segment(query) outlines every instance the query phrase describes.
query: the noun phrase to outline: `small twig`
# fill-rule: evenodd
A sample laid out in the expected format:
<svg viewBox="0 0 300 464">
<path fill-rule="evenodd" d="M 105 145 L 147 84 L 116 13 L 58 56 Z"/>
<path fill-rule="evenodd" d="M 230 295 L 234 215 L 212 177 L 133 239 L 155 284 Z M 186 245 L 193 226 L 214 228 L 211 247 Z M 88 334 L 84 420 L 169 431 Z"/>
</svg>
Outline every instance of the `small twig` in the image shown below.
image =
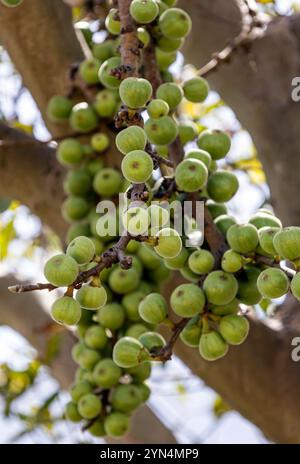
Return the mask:
<svg viewBox="0 0 300 464">
<path fill-rule="evenodd" d="M 153 359 L 157 361 L 160 361 L 165 362 L 171 359 L 172 358 L 173 350 L 175 344 L 180 334 L 189 321 L 191 319 L 187 318 L 182 318 L 179 322 L 175 324 L 172 330 L 172 334 L 167 344 L 156 353 L 153 353 Z"/>
</svg>

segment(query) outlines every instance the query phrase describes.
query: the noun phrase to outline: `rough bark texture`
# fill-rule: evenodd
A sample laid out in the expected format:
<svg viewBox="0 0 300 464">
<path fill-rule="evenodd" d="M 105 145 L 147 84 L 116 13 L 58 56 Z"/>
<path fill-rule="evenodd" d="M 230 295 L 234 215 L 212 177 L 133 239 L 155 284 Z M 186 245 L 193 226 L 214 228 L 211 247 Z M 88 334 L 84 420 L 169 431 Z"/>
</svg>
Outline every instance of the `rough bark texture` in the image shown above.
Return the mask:
<svg viewBox="0 0 300 464">
<path fill-rule="evenodd" d="M 0 325 L 6 325 L 12 328 L 26 338 L 29 342 L 37 351 L 40 359 L 44 360 L 47 349 L 47 344 L 52 333 L 53 322 L 46 313 L 42 301 L 42 295 L 35 293 L 19 295 L 19 299 L 7 291 L 7 287 L 16 279 L 12 276 L 8 276 L 0 279 Z M 165 443 L 173 444 L 177 442 L 171 432 L 165 427 L 148 407 L 144 406 L 138 410 L 134 416 L 131 430 L 123 440 L 113 441 L 116 443 L 154 443 L 156 444 Z M 58 355 L 54 357 L 50 365 L 51 373 L 63 388 L 67 389 L 73 381 L 76 367 L 77 367 L 69 355 L 76 338 L 67 330 L 61 333 L 61 341 L 59 348 Z"/>
<path fill-rule="evenodd" d="M 236 51 L 231 60 L 209 76 L 210 84 L 219 91 L 224 99 L 235 111 L 242 124 L 249 130 L 257 147 L 267 173 L 275 208 L 285 223 L 299 224 L 298 181 L 297 176 L 300 160 L 298 153 L 299 115 L 298 104 L 291 101 L 291 79 L 300 74 L 300 18 L 296 15 L 289 18 L 280 18 L 269 25 L 263 35 L 252 40 L 247 53 L 244 48 Z M 240 347 L 232 348 L 228 356 L 212 365 L 202 361 L 196 351 L 179 345 L 176 352 L 193 371 L 224 396 L 227 401 L 247 418 L 260 427 L 267 436 L 275 441 L 287 443 L 300 443 L 300 412 L 298 398 L 300 386 L 300 373 L 298 365 L 291 361 L 291 339 L 300 334 L 299 311 L 294 302 L 290 302 L 271 324 L 267 325 L 253 317 L 248 341 Z M 60 89 L 70 63 L 80 54 L 70 23 L 70 18 L 59 0 L 32 0 L 24 3 L 18 13 L 18 32 L 8 24 L 9 12 L 0 9 L 2 39 L 18 69 L 26 75 L 25 83 L 32 93 L 44 114 L 47 99 Z M 198 66 L 205 64 L 213 53 L 219 51 L 241 31 L 241 15 L 238 0 L 192 0 L 181 2 L 190 13 L 194 21 L 193 34 L 186 48 L 187 59 Z M 49 41 L 53 47 L 46 53 L 52 61 L 52 67 L 43 65 L 43 51 Z M 38 27 L 31 18 L 32 10 L 39 24 L 46 22 L 52 26 Z M 68 40 L 63 41 L 64 32 L 57 25 L 62 23 L 68 32 Z M 40 35 L 38 42 L 34 41 L 34 55 L 32 44 L 38 30 Z M 34 205 L 34 201 L 28 198 L 28 202 Z M 34 68 L 34 74 L 28 68 Z M 70 51 L 65 50 L 70 45 Z"/>
</svg>

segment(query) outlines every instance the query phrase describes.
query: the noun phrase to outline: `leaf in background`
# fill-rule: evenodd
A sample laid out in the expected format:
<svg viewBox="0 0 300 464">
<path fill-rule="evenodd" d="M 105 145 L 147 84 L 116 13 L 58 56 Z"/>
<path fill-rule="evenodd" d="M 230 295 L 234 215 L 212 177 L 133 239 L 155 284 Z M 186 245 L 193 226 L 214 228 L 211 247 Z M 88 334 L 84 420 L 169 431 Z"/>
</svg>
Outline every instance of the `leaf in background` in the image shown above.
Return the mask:
<svg viewBox="0 0 300 464">
<path fill-rule="evenodd" d="M 59 333 L 54 333 L 48 340 L 47 342 L 45 355 L 44 362 L 47 364 L 51 364 L 52 360 L 57 356 L 60 349 L 62 339 L 62 335 Z"/>
<path fill-rule="evenodd" d="M 16 120 L 14 121 L 12 121 L 11 124 L 12 127 L 30 135 L 32 135 L 33 131 L 33 126 L 31 125 L 22 124 L 22 123 Z"/>
<path fill-rule="evenodd" d="M 0 223 L 0 261 L 7 257 L 8 251 L 8 247 L 11 241 L 12 241 L 16 234 L 15 235 L 14 223 L 14 219 L 12 219 L 5 225 Z"/>
<path fill-rule="evenodd" d="M 220 418 L 225 414 L 231 410 L 231 409 L 227 403 L 223 400 L 221 396 L 218 395 L 215 399 L 213 406 L 213 413 L 215 416 L 215 417 L 219 419 Z"/>
<path fill-rule="evenodd" d="M 266 183 L 266 177 L 261 163 L 255 155 L 251 158 L 243 159 L 236 161 L 230 165 L 236 169 L 241 170 L 247 173 L 251 182 L 256 185 L 260 185 Z"/>
</svg>

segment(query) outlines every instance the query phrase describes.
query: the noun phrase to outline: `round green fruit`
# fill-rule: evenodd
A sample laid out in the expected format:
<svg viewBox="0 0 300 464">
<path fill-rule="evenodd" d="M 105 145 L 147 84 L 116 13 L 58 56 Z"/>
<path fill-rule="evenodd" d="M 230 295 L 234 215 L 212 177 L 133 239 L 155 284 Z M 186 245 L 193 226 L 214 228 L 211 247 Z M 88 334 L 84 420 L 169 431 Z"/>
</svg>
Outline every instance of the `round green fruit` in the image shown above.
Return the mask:
<svg viewBox="0 0 300 464">
<path fill-rule="evenodd" d="M 294 297 L 299 301 L 300 301 L 300 273 L 296 273 L 293 278 L 291 282 L 291 291 Z"/>
<path fill-rule="evenodd" d="M 210 154 L 206 151 L 198 149 L 194 149 L 189 151 L 185 154 L 185 158 L 188 159 L 196 159 L 201 162 L 204 163 L 208 170 L 210 168 L 211 162 L 212 161 L 211 158 Z M 225 206 L 225 208 L 225 214 L 227 211 Z"/>
<path fill-rule="evenodd" d="M 145 321 L 151 324 L 159 324 L 165 320 L 167 316 L 167 303 L 164 297 L 158 293 L 151 293 L 143 299 L 139 305 L 138 309 L 140 317 Z"/>
<path fill-rule="evenodd" d="M 119 172 L 115 169 L 111 168 L 104 168 L 97 173 L 94 179 L 93 183 L 93 187 L 96 193 L 97 193 L 101 196 L 106 197 L 111 197 L 118 194 L 120 191 L 122 183 L 122 177 Z"/>
<path fill-rule="evenodd" d="M 84 341 L 87 347 L 97 350 L 102 350 L 106 345 L 108 341 L 108 338 L 104 329 L 104 328 L 98 325 L 91 325 L 86 331 L 84 337 Z"/>
<path fill-rule="evenodd" d="M 125 333 L 125 336 L 128 337 L 135 339 L 139 339 L 141 335 L 142 335 L 148 331 L 148 327 L 145 325 L 141 323 L 136 323 L 129 326 Z"/>
<path fill-rule="evenodd" d="M 161 260 L 153 250 L 152 248 L 145 244 L 142 244 L 138 251 L 138 256 L 142 262 L 143 265 L 146 269 L 151 270 L 157 269 L 161 264 Z"/>
<path fill-rule="evenodd" d="M 267 253 L 271 255 L 276 255 L 276 250 L 273 243 L 274 238 L 277 233 L 280 229 L 277 227 L 270 227 L 266 226 L 268 227 L 263 227 L 258 231 L 259 239 L 259 244 L 263 250 Z"/>
<path fill-rule="evenodd" d="M 141 127 L 137 126 L 130 126 L 117 134 L 116 139 L 116 145 L 119 151 L 124 154 L 128 154 L 130 152 L 138 150 L 144 150 L 147 142 L 147 138 L 145 132 Z"/>
<path fill-rule="evenodd" d="M 72 109 L 70 117 L 70 124 L 73 129 L 78 132 L 83 133 L 87 133 L 93 131 L 97 127 L 98 123 L 98 119 L 94 109 L 85 102 L 83 102 L 75 105 Z"/>
<path fill-rule="evenodd" d="M 214 271 L 207 276 L 205 280 L 203 285 L 203 289 L 209 302 L 216 305 L 220 305 L 227 304 L 234 299 L 237 293 L 238 289 L 238 283 L 233 275 L 222 271 Z"/>
<path fill-rule="evenodd" d="M 182 284 L 174 290 L 171 296 L 170 301 L 171 306 L 174 312 L 178 315 L 182 317 L 192 317 L 200 313 L 202 313 L 205 305 L 205 296 L 201 288 L 194 284 Z"/>
<path fill-rule="evenodd" d="M 208 130 L 201 133 L 198 140 L 198 144 L 199 148 L 209 152 L 213 160 L 218 160 L 225 157 L 229 151 L 231 146 L 231 142 L 230 138 L 227 133 L 219 130 Z"/>
<path fill-rule="evenodd" d="M 259 242 L 258 233 L 256 228 L 251 224 L 243 224 L 245 225 L 234 224 L 228 229 L 226 237 L 228 243 L 231 249 L 239 253 L 246 254 L 255 250 Z"/>
<path fill-rule="evenodd" d="M 122 374 L 121 368 L 115 364 L 113 360 L 109 358 L 101 360 L 95 365 L 93 372 L 93 377 L 96 384 L 100 387 L 104 389 L 109 389 L 113 387 L 113 386 L 117 384 Z"/>
<path fill-rule="evenodd" d="M 66 418 L 72 422 L 77 423 L 81 421 L 82 420 L 82 416 L 80 415 L 78 411 L 77 404 L 71 401 L 67 403 L 65 407 L 65 414 Z"/>
<path fill-rule="evenodd" d="M 169 116 L 165 116 L 158 119 L 154 119 L 150 118 L 146 121 L 145 126 L 145 131 L 148 138 L 150 142 L 156 145 L 168 145 L 173 142 L 176 138 L 178 134 L 178 128 L 174 120 Z"/>
<path fill-rule="evenodd" d="M 137 339 L 130 337 L 122 337 L 115 345 L 113 351 L 113 360 L 119 367 L 124 368 L 129 368 L 134 367 L 150 359 L 149 353 L 144 347 Z"/>
<path fill-rule="evenodd" d="M 175 109 L 180 103 L 183 97 L 183 92 L 181 87 L 175 83 L 164 83 L 159 86 L 156 93 L 157 98 L 158 98 L 166 102 L 171 110 Z"/>
<path fill-rule="evenodd" d="M 87 429 L 90 434 L 95 437 L 104 437 L 106 433 L 104 428 L 104 424 L 103 419 L 96 419 L 98 420 L 94 420 L 92 424 Z"/>
<path fill-rule="evenodd" d="M 206 274 L 210 273 L 213 269 L 215 264 L 215 260 L 213 254 L 207 250 L 202 249 L 198 250 L 195 250 L 190 256 L 188 262 L 189 267 L 193 273 L 198 274 Z"/>
<path fill-rule="evenodd" d="M 83 158 L 83 149 L 81 143 L 75 139 L 69 138 L 59 143 L 57 151 L 57 158 L 60 163 L 67 166 L 77 164 L 81 162 Z"/>
<path fill-rule="evenodd" d="M 156 235 L 158 242 L 154 248 L 157 254 L 163 258 L 167 259 L 174 258 L 179 255 L 182 248 L 182 241 L 180 236 L 175 229 L 168 228 L 164 228 L 159 231 Z"/>
<path fill-rule="evenodd" d="M 186 248 L 183 247 L 180 253 L 174 258 L 168 258 L 164 260 L 164 262 L 168 269 L 175 270 L 179 270 L 183 268 L 188 260 L 189 254 Z"/>
<path fill-rule="evenodd" d="M 130 77 L 123 80 L 120 85 L 119 89 L 120 97 L 123 103 L 129 108 L 136 109 L 144 107 L 150 99 L 152 95 L 152 87 L 149 81 L 142 78 Z"/>
<path fill-rule="evenodd" d="M 62 209 L 62 214 L 65 220 L 69 222 L 76 221 L 80 220 L 85 218 L 89 212 L 90 206 L 86 199 L 80 196 L 75 196 L 71 195 L 63 202 Z"/>
<path fill-rule="evenodd" d="M 66 193 L 77 196 L 84 195 L 90 191 L 91 187 L 91 176 L 88 171 L 84 169 L 78 170 L 69 172 L 66 179 L 64 183 L 64 188 Z"/>
<path fill-rule="evenodd" d="M 47 110 L 47 114 L 49 118 L 50 119 L 55 122 L 56 121 L 60 121 L 66 119 L 68 119 L 71 113 L 73 105 L 73 102 L 66 97 L 58 95 L 56 95 L 51 98 L 48 103 Z"/>
<path fill-rule="evenodd" d="M 209 332 L 201 335 L 199 346 L 199 350 L 200 354 L 205 360 L 210 361 L 214 361 L 219 359 L 223 357 L 227 354 L 228 350 L 228 345 L 220 334 L 217 331 L 213 330 Z"/>
<path fill-rule="evenodd" d="M 220 333 L 224 339 L 228 344 L 234 345 L 238 345 L 244 342 L 248 335 L 250 326 L 248 321 L 245 317 L 236 315 L 228 315 L 223 317 L 222 317 L 219 325 L 219 329 Z"/>
<path fill-rule="evenodd" d="M 104 428 L 107 435 L 113 438 L 119 438 L 125 435 L 127 432 L 129 428 L 129 415 L 118 412 L 111 412 L 106 418 L 104 422 Z"/>
<path fill-rule="evenodd" d="M 119 294 L 124 294 L 129 293 L 133 291 L 138 287 L 139 283 L 139 279 L 140 277 L 138 272 L 133 268 L 126 270 L 117 267 L 110 273 L 109 278 L 109 285 L 111 289 L 115 292 Z"/>
<path fill-rule="evenodd" d="M 44 274 L 47 280 L 52 284 L 58 287 L 62 287 L 71 285 L 76 279 L 78 275 L 79 271 L 78 265 L 76 261 L 71 257 L 63 254 L 59 254 L 54 256 L 47 261 L 44 268 Z"/>
<path fill-rule="evenodd" d="M 92 260 L 95 255 L 95 248 L 94 244 L 90 238 L 83 236 L 79 236 L 72 241 L 68 246 L 67 251 L 67 255 L 72 257 L 79 264 L 84 264 L 88 263 Z"/>
<path fill-rule="evenodd" d="M 148 24 L 154 21 L 157 16 L 159 12 L 158 6 L 155 0 L 133 0 L 130 5 L 130 13 L 132 17 L 137 23 L 144 24 Z"/>
<path fill-rule="evenodd" d="M 83 308 L 90 310 L 94 310 L 98 309 L 102 307 L 106 304 L 107 300 L 107 295 L 106 291 L 104 287 L 96 287 L 89 285 L 83 285 L 78 291 L 76 295 L 76 299 Z"/>
<path fill-rule="evenodd" d="M 109 137 L 104 133 L 99 132 L 99 133 L 94 134 L 91 139 L 91 145 L 94 151 L 99 152 L 99 153 L 103 152 L 109 148 Z"/>
<path fill-rule="evenodd" d="M 172 82 L 174 81 L 173 77 L 171 73 L 167 71 L 169 67 L 170 66 L 176 61 L 177 57 L 177 53 L 176 51 L 172 52 L 165 52 L 160 49 L 161 48 L 156 48 L 155 51 L 156 62 L 160 71 L 168 78 L 163 78 L 168 82 Z"/>
<path fill-rule="evenodd" d="M 142 235 L 146 233 L 149 227 L 149 217 L 148 212 L 145 205 L 141 206 L 143 207 L 137 206 L 132 206 L 124 212 L 122 216 L 123 224 L 124 228 L 130 235 L 134 236 L 138 236 Z"/>
<path fill-rule="evenodd" d="M 168 103 L 162 99 L 156 98 L 158 99 L 154 99 L 148 104 L 147 109 L 148 114 L 150 118 L 154 119 L 158 119 L 160 118 L 168 115 L 170 109 Z"/>
<path fill-rule="evenodd" d="M 268 268 L 261 273 L 258 278 L 257 282 L 257 286 L 259 291 L 264 298 L 268 298 L 272 299 L 274 298 L 278 298 L 284 295 L 288 292 L 290 284 L 289 285 L 289 280 L 285 273 L 280 269 L 272 268 Z"/>
<path fill-rule="evenodd" d="M 80 236 L 89 236 L 90 234 L 90 228 L 88 224 L 86 223 L 77 223 L 79 224 L 74 224 L 69 227 L 67 234 L 67 243 L 69 243 L 77 237 Z"/>
<path fill-rule="evenodd" d="M 98 76 L 99 70 L 101 63 L 99 60 L 95 59 L 87 59 L 83 61 L 82 61 L 79 67 L 79 74 L 82 79 L 85 83 L 89 85 L 93 85 L 99 83 L 99 78 Z"/>
<path fill-rule="evenodd" d="M 83 380 L 76 383 L 75 383 L 71 386 L 70 393 L 72 399 L 76 404 L 80 399 L 81 397 L 89 393 L 91 393 L 92 389 L 91 385 L 88 381 L 84 380 Z"/>
<path fill-rule="evenodd" d="M 142 46 L 146 47 L 149 45 L 150 41 L 150 35 L 148 31 L 144 28 L 143 27 L 139 27 L 137 30 L 137 34 L 139 41 L 144 45 Z"/>
<path fill-rule="evenodd" d="M 223 316 L 231 314 L 237 314 L 239 310 L 239 301 L 235 297 L 230 303 L 222 305 L 217 305 L 210 308 L 210 310 L 214 315 L 219 316 Z"/>
<path fill-rule="evenodd" d="M 226 235 L 228 231 L 231 227 L 232 226 L 236 224 L 236 220 L 234 217 L 227 214 L 224 214 L 219 216 L 213 221 L 221 233 L 226 236 Z"/>
<path fill-rule="evenodd" d="M 141 320 L 139 313 L 139 306 L 142 300 L 143 300 L 145 296 L 145 292 L 141 290 L 137 289 L 137 290 L 131 293 L 126 294 L 122 299 L 122 304 L 126 312 L 126 314 L 127 318 L 131 321 L 136 322 Z"/>
<path fill-rule="evenodd" d="M 100 414 L 102 410 L 102 404 L 99 398 L 95 395 L 91 393 L 89 393 L 80 398 L 80 399 L 78 403 L 78 409 L 79 413 L 83 418 L 88 419 L 92 419 Z"/>
<path fill-rule="evenodd" d="M 218 170 L 210 175 L 207 185 L 207 191 L 210 198 L 216 202 L 224 203 L 232 199 L 232 198 L 236 193 L 239 187 L 239 183 L 237 177 L 233 173 L 223 170 Z"/>
<path fill-rule="evenodd" d="M 115 94 L 114 94 L 112 90 L 106 89 L 104 89 L 97 93 L 93 105 L 96 112 L 101 118 L 109 118 L 113 117 L 117 109 L 118 101 Z"/>
<path fill-rule="evenodd" d="M 159 26 L 162 33 L 165 36 L 172 39 L 176 39 L 186 37 L 189 33 L 191 29 L 192 25 L 191 19 L 187 13 L 183 10 L 178 8 L 170 8 L 165 11 L 159 18 Z"/>
<path fill-rule="evenodd" d="M 78 323 L 80 319 L 81 315 L 81 309 L 79 303 L 71 297 L 65 296 L 60 298 L 54 302 L 51 308 L 51 315 L 53 319 L 57 322 L 61 324 L 70 325 L 74 325 Z"/>
<path fill-rule="evenodd" d="M 187 121 L 187 122 L 179 124 L 178 128 L 180 141 L 184 145 L 190 142 L 194 141 L 198 134 L 198 128 L 196 124 L 192 121 Z"/>
<path fill-rule="evenodd" d="M 1 0 L 1 2 L 4 6 L 13 8 L 16 7 L 17 7 L 23 3 L 23 0 Z"/>
<path fill-rule="evenodd" d="M 204 163 L 196 159 L 189 158 L 184 160 L 177 165 L 175 172 L 175 180 L 179 190 L 186 192 L 195 192 L 202 189 L 205 185 L 207 181 L 208 175 L 207 168 Z"/>
<path fill-rule="evenodd" d="M 121 31 L 121 24 L 119 19 L 117 19 L 118 17 L 118 13 L 117 9 L 113 8 L 111 8 L 105 20 L 105 26 L 108 32 L 113 35 L 119 35 Z"/>
<path fill-rule="evenodd" d="M 113 331 L 120 329 L 123 325 L 125 320 L 125 310 L 120 304 L 116 303 L 108 303 L 98 311 L 97 318 L 98 322 L 104 327 L 109 329 Z"/>
<path fill-rule="evenodd" d="M 120 57 L 112 57 L 107 60 L 103 63 L 102 64 L 99 70 L 99 78 L 101 82 L 106 88 L 110 89 L 114 89 L 119 87 L 120 83 L 121 82 L 119 78 L 109 73 L 113 70 L 117 68 L 121 65 L 121 61 Z"/>
<path fill-rule="evenodd" d="M 167 53 L 172 52 L 179 50 L 182 46 L 184 42 L 185 41 L 181 38 L 171 39 L 165 36 L 161 36 L 157 41 L 157 45 L 160 50 Z"/>
<path fill-rule="evenodd" d="M 124 176 L 129 182 L 138 183 L 143 183 L 147 181 L 151 177 L 153 170 L 153 162 L 151 156 L 146 152 L 142 150 L 134 150 L 127 154 L 124 158 L 121 165 L 122 172 Z"/>
<path fill-rule="evenodd" d="M 195 347 L 195 348 L 199 346 L 200 339 L 202 332 L 201 321 L 200 321 L 198 316 L 195 316 L 195 317 L 191 319 L 182 331 L 180 335 L 180 338 L 182 342 L 186 345 L 190 347 Z"/>
<path fill-rule="evenodd" d="M 257 229 L 260 229 L 267 226 L 281 228 L 282 224 L 280 220 L 274 216 L 269 213 L 261 212 L 257 212 L 254 216 L 250 218 L 249 223 L 254 225 Z"/>
<path fill-rule="evenodd" d="M 139 340 L 142 344 L 149 352 L 154 354 L 160 351 L 166 344 L 166 342 L 163 337 L 159 333 L 155 332 L 144 332 L 139 338 Z"/>
<path fill-rule="evenodd" d="M 239 275 L 238 284 L 239 286 L 237 296 L 238 300 L 243 304 L 250 306 L 257 304 L 261 301 L 262 297 L 257 287 L 257 280 L 259 276 L 261 271 L 257 268 L 253 266 L 247 266 L 244 273 L 240 277 Z"/>
<path fill-rule="evenodd" d="M 144 362 L 138 366 L 131 368 L 127 369 L 126 371 L 132 378 L 135 382 L 143 382 L 149 378 L 151 374 L 151 363 L 149 362 Z"/>
<path fill-rule="evenodd" d="M 94 57 L 100 61 L 103 62 L 110 58 L 114 55 L 114 48 L 115 44 L 113 40 L 105 40 L 104 42 L 98 43 L 94 43 L 92 47 L 92 52 Z"/>
<path fill-rule="evenodd" d="M 273 244 L 276 251 L 280 256 L 286 259 L 291 260 L 297 260 L 300 256 L 300 227 L 294 227 L 288 227 L 276 233 L 274 237 Z"/>
<path fill-rule="evenodd" d="M 226 205 L 225 205 L 221 203 L 216 203 L 211 200 L 209 200 L 206 202 L 206 206 L 213 219 L 215 219 L 220 216 L 222 215 L 226 215 L 227 214 L 227 210 Z"/>
<path fill-rule="evenodd" d="M 197 103 L 203 102 L 207 97 L 210 89 L 208 84 L 206 80 L 200 77 L 195 77 L 191 79 L 190 79 L 184 83 L 183 88 L 184 95 L 186 99 L 192 102 Z"/>
<path fill-rule="evenodd" d="M 242 268 L 243 264 L 243 259 L 241 255 L 235 251 L 231 250 L 227 250 L 224 254 L 222 258 L 221 266 L 224 271 L 226 272 L 233 273 L 237 272 Z"/>
<path fill-rule="evenodd" d="M 113 391 L 111 399 L 111 403 L 114 410 L 117 410 L 125 413 L 129 413 L 136 409 L 142 402 L 142 396 L 140 391 L 137 386 L 133 385 L 118 385 Z"/>
</svg>

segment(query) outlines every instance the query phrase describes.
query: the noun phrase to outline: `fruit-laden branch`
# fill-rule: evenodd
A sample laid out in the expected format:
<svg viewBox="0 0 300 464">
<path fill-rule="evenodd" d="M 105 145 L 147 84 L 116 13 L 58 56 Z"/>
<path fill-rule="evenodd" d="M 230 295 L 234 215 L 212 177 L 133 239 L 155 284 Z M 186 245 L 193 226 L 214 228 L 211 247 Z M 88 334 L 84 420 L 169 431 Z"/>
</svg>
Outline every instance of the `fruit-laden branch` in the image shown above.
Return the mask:
<svg viewBox="0 0 300 464">
<path fill-rule="evenodd" d="M 59 343 L 57 355 L 53 357 L 50 363 L 51 375 L 58 381 L 62 388 L 67 389 L 73 380 L 76 368 L 75 364 L 70 356 L 70 352 L 75 342 L 74 337 L 70 331 L 59 328 L 49 317 L 45 311 L 41 300 L 36 294 L 24 295 L 17 298 L 7 292 L 7 286 L 14 280 L 14 276 L 8 276 L 0 279 L 0 324 L 9 326 L 20 334 L 37 350 L 39 358 L 42 362 L 46 362 L 45 358 L 50 338 L 56 335 L 59 339 Z M 137 411 L 134 417 L 131 429 L 125 438 L 117 443 L 164 443 L 173 444 L 177 442 L 171 432 L 165 427 L 148 407 L 144 406 Z M 22 285 L 19 281 L 16 285 Z M 62 332 L 57 332 L 58 328 Z M 52 332 L 55 328 L 56 332 Z"/>
</svg>

